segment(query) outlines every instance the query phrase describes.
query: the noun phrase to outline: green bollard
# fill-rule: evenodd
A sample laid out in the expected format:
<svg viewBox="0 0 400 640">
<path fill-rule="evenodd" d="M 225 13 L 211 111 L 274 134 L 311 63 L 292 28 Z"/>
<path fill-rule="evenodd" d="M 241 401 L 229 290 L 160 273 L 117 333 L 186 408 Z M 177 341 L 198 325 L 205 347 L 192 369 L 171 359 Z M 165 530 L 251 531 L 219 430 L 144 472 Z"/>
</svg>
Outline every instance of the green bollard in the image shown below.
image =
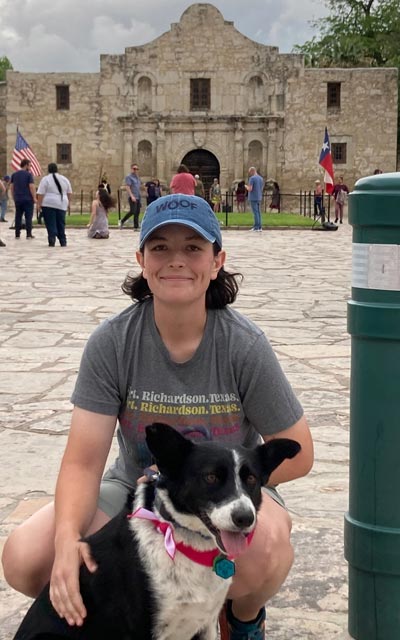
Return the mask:
<svg viewBox="0 0 400 640">
<path fill-rule="evenodd" d="M 348 330 L 351 335 L 350 464 L 350 484 L 349 511 L 345 516 L 345 556 L 349 564 L 349 634 L 357 640 L 400 640 L 400 328 L 400 173 L 389 173 L 360 179 L 349 197 L 349 221 L 353 228 L 352 298 L 348 304 Z"/>
</svg>

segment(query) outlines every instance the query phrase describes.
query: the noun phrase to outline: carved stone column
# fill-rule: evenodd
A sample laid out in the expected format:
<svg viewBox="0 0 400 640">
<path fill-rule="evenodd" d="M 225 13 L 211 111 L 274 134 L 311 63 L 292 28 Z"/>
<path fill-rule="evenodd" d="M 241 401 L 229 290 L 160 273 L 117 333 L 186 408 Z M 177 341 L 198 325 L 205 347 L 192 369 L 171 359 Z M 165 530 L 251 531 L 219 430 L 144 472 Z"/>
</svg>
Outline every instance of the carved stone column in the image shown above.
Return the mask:
<svg viewBox="0 0 400 640">
<path fill-rule="evenodd" d="M 121 119 L 122 121 L 122 163 L 124 176 L 125 175 L 130 172 L 130 168 L 131 164 L 134 160 L 133 155 L 133 141 L 134 123 L 130 117 L 125 119 Z"/>
<path fill-rule="evenodd" d="M 244 170 L 244 160 L 243 137 L 243 125 L 241 121 L 237 121 L 235 129 L 234 138 L 234 180 L 242 180 L 244 176 L 243 174 Z"/>
<path fill-rule="evenodd" d="M 268 149 L 267 170 L 267 174 L 268 178 L 276 179 L 277 169 L 277 124 L 275 120 L 271 119 L 268 123 L 267 140 L 268 138 Z"/>
<path fill-rule="evenodd" d="M 157 123 L 156 136 L 156 176 L 163 184 L 166 180 L 166 161 L 165 157 L 166 151 L 165 126 L 164 121 L 160 121 Z"/>
</svg>

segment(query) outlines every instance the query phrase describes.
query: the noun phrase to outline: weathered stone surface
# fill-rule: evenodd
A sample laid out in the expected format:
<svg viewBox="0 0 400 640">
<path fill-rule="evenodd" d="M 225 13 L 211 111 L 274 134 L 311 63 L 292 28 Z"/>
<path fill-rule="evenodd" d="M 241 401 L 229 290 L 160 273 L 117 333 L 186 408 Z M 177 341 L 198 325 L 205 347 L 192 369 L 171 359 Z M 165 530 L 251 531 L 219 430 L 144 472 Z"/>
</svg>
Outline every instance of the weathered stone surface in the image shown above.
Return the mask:
<svg viewBox="0 0 400 640">
<path fill-rule="evenodd" d="M 210 170 L 219 175 L 222 188 L 230 187 L 233 180 L 247 176 L 248 167 L 255 164 L 267 178 L 278 180 L 285 193 L 314 188 L 315 177 L 321 177 L 318 159 L 326 124 L 330 133 L 331 143 L 346 144 L 346 161 L 336 167 L 350 185 L 361 176 L 371 174 L 377 166 L 386 171 L 396 171 L 397 87 L 397 69 L 310 69 L 304 67 L 303 57 L 297 54 L 280 54 L 277 47 L 263 45 L 243 36 L 212 4 L 200 3 L 188 7 L 169 31 L 145 45 L 127 48 L 121 55 L 101 55 L 99 73 L 25 73 L 8 71 L 6 84 L 0 86 L 0 140 L 6 140 L 5 148 L 0 146 L 0 169 L 4 173 L 9 164 L 14 145 L 17 122 L 44 167 L 56 158 L 56 144 L 71 143 L 72 163 L 60 165 L 60 169 L 70 178 L 76 194 L 73 207 L 80 207 L 80 189 L 85 190 L 85 207 L 89 204 L 91 190 L 96 189 L 101 169 L 106 170 L 114 190 L 121 185 L 132 161 L 138 162 L 144 181 L 156 175 L 167 186 L 180 161 L 190 152 L 203 151 L 203 158 L 214 163 Z M 210 81 L 210 108 L 191 110 L 190 81 L 202 78 Z M 341 108 L 327 108 L 327 84 L 341 83 Z M 56 110 L 56 85 L 69 85 L 70 110 Z M 192 171 L 202 173 L 199 163 Z M 209 182 L 214 175 L 203 175 Z M 299 206 L 297 200 L 287 207 Z"/>
<path fill-rule="evenodd" d="M 235 307 L 259 323 L 269 335 L 287 376 L 301 399 L 310 423 L 315 443 L 315 466 L 307 477 L 282 486 L 281 490 L 293 518 L 293 541 L 297 559 L 285 585 L 268 606 L 268 638 L 279 640 L 344 640 L 347 636 L 347 568 L 343 556 L 343 517 L 348 501 L 348 449 L 350 340 L 346 330 L 346 300 L 350 295 L 351 241 L 350 229 L 345 223 L 334 236 L 306 231 L 264 231 L 256 243 L 247 231 L 223 231 L 224 245 L 228 253 L 228 265 L 244 272 L 245 279 Z M 0 229 L 7 246 L 1 249 L 2 269 L 1 307 L 12 313 L 12 320 L 0 324 L 0 536 L 0 548 L 11 530 L 20 520 L 53 497 L 55 481 L 65 444 L 71 409 L 69 398 L 86 338 L 104 317 L 116 312 L 130 304 L 129 298 L 119 295 L 119 287 L 127 271 L 134 268 L 135 236 L 130 232 L 112 231 L 106 245 L 87 240 L 85 230 L 68 229 L 68 247 L 47 252 L 46 230 L 37 227 L 35 243 L 14 242 L 12 230 Z M 30 600 L 9 589 L 0 573 L 0 640 L 10 640 Z M 68 317 L 73 319 L 79 329 L 79 346 L 69 347 L 75 331 L 69 326 Z M 330 286 L 322 286 L 315 274 L 315 264 L 326 266 L 324 280 Z M 14 298 L 16 272 L 20 274 L 19 296 Z M 24 269 L 24 264 L 40 264 L 40 269 Z M 116 446 L 114 441 L 109 461 L 115 457 Z"/>
</svg>

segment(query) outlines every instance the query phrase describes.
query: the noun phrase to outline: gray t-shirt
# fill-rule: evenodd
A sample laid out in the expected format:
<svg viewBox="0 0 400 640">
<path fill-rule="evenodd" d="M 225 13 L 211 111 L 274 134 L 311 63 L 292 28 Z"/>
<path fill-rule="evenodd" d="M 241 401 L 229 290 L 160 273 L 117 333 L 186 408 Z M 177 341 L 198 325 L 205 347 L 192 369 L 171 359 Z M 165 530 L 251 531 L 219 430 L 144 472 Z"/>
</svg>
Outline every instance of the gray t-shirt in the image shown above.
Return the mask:
<svg viewBox="0 0 400 640">
<path fill-rule="evenodd" d="M 191 359 L 181 365 L 172 361 L 155 325 L 152 299 L 131 306 L 119 314 L 103 322 L 91 335 L 84 351 L 72 401 L 74 405 L 96 413 L 118 416 L 118 428 L 119 456 L 107 474 L 133 486 L 144 468 L 152 463 L 151 455 L 145 443 L 145 427 L 153 422 L 165 422 L 196 439 L 216 440 L 228 446 L 240 444 L 250 447 L 260 441 L 260 436 L 282 431 L 298 421 L 304 412 L 289 384 L 265 335 L 256 325 L 233 309 L 208 310 L 207 321 L 202 341 Z"/>
</svg>

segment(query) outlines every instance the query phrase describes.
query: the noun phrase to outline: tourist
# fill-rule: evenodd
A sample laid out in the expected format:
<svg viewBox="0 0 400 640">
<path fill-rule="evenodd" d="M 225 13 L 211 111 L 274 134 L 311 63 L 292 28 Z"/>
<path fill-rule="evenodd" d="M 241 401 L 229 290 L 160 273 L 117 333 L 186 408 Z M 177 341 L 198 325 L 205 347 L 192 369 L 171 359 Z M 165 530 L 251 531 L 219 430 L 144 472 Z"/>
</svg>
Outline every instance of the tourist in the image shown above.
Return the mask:
<svg viewBox="0 0 400 640">
<path fill-rule="evenodd" d="M 192 174 L 189 171 L 188 167 L 184 164 L 180 164 L 177 170 L 177 172 L 173 177 L 170 183 L 170 187 L 171 193 L 177 193 L 189 195 L 195 195 L 196 180 Z"/>
<path fill-rule="evenodd" d="M 50 163 L 48 166 L 48 175 L 42 178 L 39 185 L 37 193 L 37 205 L 43 217 L 47 231 L 48 237 L 48 245 L 53 248 L 57 239 L 62 247 L 67 246 L 67 241 L 65 231 L 65 223 L 66 215 L 72 196 L 72 189 L 70 181 L 64 176 L 58 173 L 58 168 L 56 163 Z"/>
<path fill-rule="evenodd" d="M 115 207 L 115 202 L 101 182 L 98 188 L 96 196 L 92 203 L 91 212 L 91 216 L 89 222 L 87 234 L 89 238 L 96 239 L 109 239 L 109 230 L 108 215 L 109 209 Z"/>
<path fill-rule="evenodd" d="M 250 167 L 248 171 L 249 179 L 246 189 L 248 193 L 248 200 L 252 210 L 254 219 L 254 223 L 251 230 L 257 232 L 262 232 L 261 213 L 261 205 L 263 193 L 264 183 L 263 177 L 259 175 L 255 167 Z"/>
<path fill-rule="evenodd" d="M 139 217 L 141 205 L 141 181 L 139 175 L 139 168 L 135 162 L 131 166 L 131 172 L 125 179 L 126 190 L 128 194 L 129 211 L 119 222 L 120 229 L 122 229 L 125 222 L 131 217 L 133 217 L 134 223 L 134 230 L 139 231 Z"/>
<path fill-rule="evenodd" d="M 11 179 L 10 192 L 15 204 L 15 238 L 19 239 L 22 226 L 22 217 L 25 216 L 26 234 L 27 239 L 34 239 L 32 232 L 33 216 L 34 206 L 37 202 L 36 192 L 33 175 L 30 170 L 31 162 L 26 158 L 22 158 L 20 165 L 20 169 L 15 172 L 11 175 Z"/>
</svg>

